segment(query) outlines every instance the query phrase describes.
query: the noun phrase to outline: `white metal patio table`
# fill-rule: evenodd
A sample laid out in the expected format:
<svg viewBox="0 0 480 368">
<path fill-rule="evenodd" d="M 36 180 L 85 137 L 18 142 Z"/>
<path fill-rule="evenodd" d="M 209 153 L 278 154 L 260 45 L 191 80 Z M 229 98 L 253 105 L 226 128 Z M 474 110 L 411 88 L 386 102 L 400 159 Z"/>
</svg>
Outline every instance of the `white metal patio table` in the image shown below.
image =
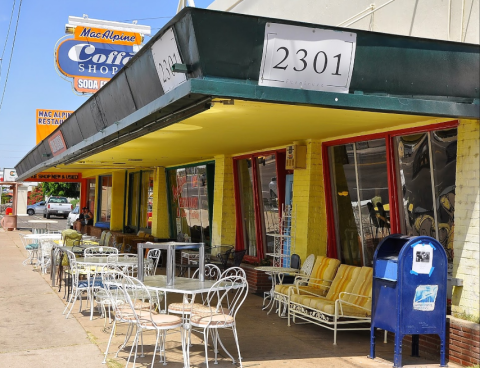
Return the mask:
<svg viewBox="0 0 480 368">
<path fill-rule="evenodd" d="M 274 300 L 274 295 L 275 287 L 277 283 L 277 278 L 282 282 L 284 274 L 296 274 L 299 270 L 295 268 L 282 267 L 272 266 L 260 266 L 255 268 L 255 270 L 262 271 L 271 276 L 272 287 L 271 287 L 270 291 L 266 292 L 265 291 L 264 302 L 266 298 L 269 298 L 269 303 L 266 305 L 264 304 L 262 310 L 266 310 L 266 309 L 270 308 L 267 313 L 268 314 L 271 312 L 275 303 Z"/>
</svg>

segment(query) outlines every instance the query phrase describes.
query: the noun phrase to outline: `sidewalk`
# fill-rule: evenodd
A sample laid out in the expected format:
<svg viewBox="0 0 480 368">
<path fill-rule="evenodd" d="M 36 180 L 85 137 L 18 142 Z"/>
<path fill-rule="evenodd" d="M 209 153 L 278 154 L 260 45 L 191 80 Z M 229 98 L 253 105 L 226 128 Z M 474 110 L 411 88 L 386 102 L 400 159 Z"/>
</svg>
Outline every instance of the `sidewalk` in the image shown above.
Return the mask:
<svg viewBox="0 0 480 368">
<path fill-rule="evenodd" d="M 62 316 L 64 305 L 63 290 L 59 293 L 50 286 L 49 277 L 40 275 L 32 266 L 20 264 L 26 256 L 17 232 L 5 232 L 0 228 L 0 276 L 2 283 L 0 298 L 0 313 L 5 317 L 0 326 L 0 368 L 12 368 L 32 366 L 37 368 L 50 367 L 86 368 L 95 367 L 106 367 L 111 368 L 124 367 L 131 343 L 127 344 L 127 349 L 114 358 L 114 353 L 125 337 L 125 326 L 118 326 L 108 357 L 107 365 L 102 365 L 103 355 L 109 338 L 111 325 L 107 323 L 108 332 L 104 332 L 104 321 L 97 312 L 90 322 L 88 310 L 78 313 L 78 301 L 69 320 Z M 331 368 L 356 367 L 372 367 L 385 368 L 393 366 L 393 343 L 383 344 L 380 335 L 377 339 L 376 360 L 366 358 L 370 348 L 368 331 L 339 332 L 337 346 L 333 346 L 333 332 L 310 324 L 288 327 L 285 320 L 261 310 L 262 298 L 251 293 L 239 312 L 237 321 L 239 338 L 244 367 L 275 368 L 279 366 L 289 368 L 327 367 Z M 179 334 L 172 334 L 167 336 L 167 355 L 168 367 L 175 368 L 183 367 L 182 353 Z M 439 366 L 439 359 L 410 358 L 410 346 L 403 346 L 403 363 L 406 368 L 427 368 Z M 191 362 L 192 367 L 205 368 L 203 343 L 198 335 L 192 335 Z M 144 333 L 145 357 L 137 357 L 137 367 L 150 367 L 152 355 L 151 344 L 154 340 L 152 334 Z M 213 365 L 213 351 L 209 350 L 209 367 L 233 367 L 222 350 L 219 354 L 219 365 Z M 222 339 L 227 349 L 232 353 L 236 350 L 230 331 L 224 331 Z M 460 366 L 449 362 L 449 367 L 454 368 Z M 173 297 L 169 297 L 169 302 L 178 301 Z M 161 367 L 161 363 L 156 362 L 154 367 Z"/>
</svg>

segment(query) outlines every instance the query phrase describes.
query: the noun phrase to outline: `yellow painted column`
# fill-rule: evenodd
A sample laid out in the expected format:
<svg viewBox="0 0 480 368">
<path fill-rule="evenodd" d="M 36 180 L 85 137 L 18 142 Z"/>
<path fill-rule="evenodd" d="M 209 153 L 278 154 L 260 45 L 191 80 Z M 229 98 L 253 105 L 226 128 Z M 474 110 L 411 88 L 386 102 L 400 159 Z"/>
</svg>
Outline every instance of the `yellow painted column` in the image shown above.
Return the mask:
<svg viewBox="0 0 480 368">
<path fill-rule="evenodd" d="M 236 229 L 235 214 L 234 177 L 233 179 L 233 159 L 229 156 L 222 155 L 220 156 L 215 156 L 215 175 L 214 192 L 213 217 L 211 226 L 212 230 L 212 246 L 219 245 L 235 245 L 235 233 Z"/>
<path fill-rule="evenodd" d="M 162 167 L 157 167 L 154 172 L 153 195 L 152 218 L 152 236 L 160 238 L 169 238 L 169 219 L 168 206 L 167 183 L 166 170 Z"/>
<path fill-rule="evenodd" d="M 455 213 L 453 273 L 453 277 L 463 279 L 463 287 L 454 287 L 452 301 L 452 312 L 460 317 L 476 319 L 480 317 L 479 303 L 480 287 L 480 273 L 479 269 L 480 259 L 479 241 L 480 235 L 479 217 L 480 209 L 479 189 L 480 177 L 479 173 L 480 163 L 480 141 L 479 120 L 461 120 L 458 129 L 455 201 Z"/>
<path fill-rule="evenodd" d="M 112 173 L 112 188 L 110 230 L 115 231 L 123 231 L 124 222 L 123 224 L 124 217 L 124 211 L 125 207 L 124 198 L 126 182 L 125 179 L 125 171 L 116 171 Z"/>
<path fill-rule="evenodd" d="M 295 251 L 300 257 L 303 262 L 309 254 L 322 255 L 326 255 L 327 247 L 327 230 L 325 200 L 325 192 L 323 176 L 322 147 L 321 142 L 313 140 L 307 140 L 306 143 L 307 148 L 306 169 L 294 169 L 293 192 L 293 210 L 296 211 L 294 224 L 295 242 Z"/>
</svg>

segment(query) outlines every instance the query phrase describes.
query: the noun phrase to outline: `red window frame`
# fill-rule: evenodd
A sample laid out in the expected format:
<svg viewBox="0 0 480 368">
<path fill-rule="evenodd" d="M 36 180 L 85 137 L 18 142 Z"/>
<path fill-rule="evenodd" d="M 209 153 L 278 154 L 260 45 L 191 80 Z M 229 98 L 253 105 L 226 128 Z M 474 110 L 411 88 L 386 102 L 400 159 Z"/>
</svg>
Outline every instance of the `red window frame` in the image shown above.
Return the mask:
<svg viewBox="0 0 480 368">
<path fill-rule="evenodd" d="M 245 246 L 242 216 L 240 192 L 238 177 L 238 168 L 237 164 L 240 159 L 252 159 L 253 179 L 254 201 L 255 224 L 257 251 L 257 257 L 245 255 L 243 260 L 248 263 L 258 262 L 266 257 L 265 252 L 266 245 L 263 241 L 263 227 L 261 218 L 262 214 L 260 204 L 262 200 L 259 190 L 258 175 L 258 165 L 256 159 L 260 156 L 266 156 L 275 154 L 276 158 L 277 193 L 279 208 L 283 208 L 285 197 L 285 180 L 286 172 L 285 168 L 286 149 L 279 150 L 272 150 L 237 156 L 233 158 L 233 169 L 235 198 L 236 232 L 235 250 L 243 250 Z M 279 210 L 279 221 L 281 221 L 281 211 Z"/>
<path fill-rule="evenodd" d="M 399 220 L 399 212 L 397 179 L 395 160 L 394 144 L 393 139 L 398 136 L 430 132 L 430 131 L 455 128 L 460 124 L 458 120 L 444 122 L 425 126 L 402 129 L 385 132 L 352 137 L 325 142 L 322 145 L 323 171 L 327 210 L 327 229 L 328 233 L 327 240 L 327 256 L 333 258 L 338 258 L 336 233 L 335 228 L 334 208 L 333 207 L 330 164 L 328 154 L 328 148 L 334 146 L 347 144 L 376 139 L 385 139 L 386 144 L 387 168 L 390 208 L 390 219 L 391 233 L 401 233 L 401 224 Z"/>
</svg>

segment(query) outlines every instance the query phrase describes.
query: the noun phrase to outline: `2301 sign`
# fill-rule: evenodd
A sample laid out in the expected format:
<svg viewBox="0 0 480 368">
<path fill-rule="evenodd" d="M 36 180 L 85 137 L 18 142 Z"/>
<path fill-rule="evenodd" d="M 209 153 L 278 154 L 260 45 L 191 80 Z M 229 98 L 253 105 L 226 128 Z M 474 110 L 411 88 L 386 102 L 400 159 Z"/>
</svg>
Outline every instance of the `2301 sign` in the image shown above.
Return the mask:
<svg viewBox="0 0 480 368">
<path fill-rule="evenodd" d="M 180 84 L 186 81 L 186 77 L 185 74 L 179 73 L 173 73 L 171 69 L 172 65 L 178 63 L 182 63 L 177 43 L 176 42 L 175 35 L 172 28 L 169 28 L 152 46 L 152 53 L 158 75 L 164 91 L 166 93 L 172 90 Z"/>
<path fill-rule="evenodd" d="M 340 32 L 279 24 L 268 23 L 266 27 L 262 62 L 261 66 L 259 84 L 268 86 L 348 93 L 353 68 L 356 40 L 356 34 L 348 32 Z"/>
</svg>

